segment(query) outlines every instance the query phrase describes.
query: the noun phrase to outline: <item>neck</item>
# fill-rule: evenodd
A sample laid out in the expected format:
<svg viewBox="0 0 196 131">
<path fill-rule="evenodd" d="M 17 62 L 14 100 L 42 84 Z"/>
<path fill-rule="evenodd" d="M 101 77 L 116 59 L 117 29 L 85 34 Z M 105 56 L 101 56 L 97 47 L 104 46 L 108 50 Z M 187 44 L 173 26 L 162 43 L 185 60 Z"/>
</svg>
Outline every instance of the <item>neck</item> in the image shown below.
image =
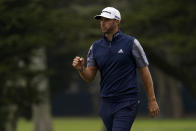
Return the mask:
<svg viewBox="0 0 196 131">
<path fill-rule="evenodd" d="M 105 37 L 110 41 L 112 41 L 113 36 L 117 31 L 118 33 L 118 28 L 114 29 L 113 31 L 105 33 Z"/>
</svg>

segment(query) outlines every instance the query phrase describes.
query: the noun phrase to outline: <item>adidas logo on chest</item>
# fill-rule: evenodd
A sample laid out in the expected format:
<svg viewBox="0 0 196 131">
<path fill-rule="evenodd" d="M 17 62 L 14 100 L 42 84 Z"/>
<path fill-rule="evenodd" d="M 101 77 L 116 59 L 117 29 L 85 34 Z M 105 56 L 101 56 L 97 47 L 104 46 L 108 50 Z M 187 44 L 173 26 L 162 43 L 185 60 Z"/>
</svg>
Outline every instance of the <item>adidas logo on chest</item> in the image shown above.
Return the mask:
<svg viewBox="0 0 196 131">
<path fill-rule="evenodd" d="M 118 52 L 118 54 L 123 54 L 124 53 L 122 49 L 121 48 Z"/>
</svg>

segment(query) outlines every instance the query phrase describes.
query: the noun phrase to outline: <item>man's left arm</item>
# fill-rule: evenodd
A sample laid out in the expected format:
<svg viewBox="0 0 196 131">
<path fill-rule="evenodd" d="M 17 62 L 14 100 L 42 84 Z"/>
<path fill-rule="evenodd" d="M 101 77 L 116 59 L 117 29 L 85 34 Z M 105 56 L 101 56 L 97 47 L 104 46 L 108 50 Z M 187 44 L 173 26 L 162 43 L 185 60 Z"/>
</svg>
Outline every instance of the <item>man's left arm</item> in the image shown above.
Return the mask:
<svg viewBox="0 0 196 131">
<path fill-rule="evenodd" d="M 146 90 L 147 95 L 148 99 L 148 106 L 149 112 L 152 118 L 153 117 L 154 117 L 158 115 L 159 111 L 159 107 L 157 103 L 154 91 L 153 83 L 150 72 L 148 68 L 148 66 L 144 66 L 146 67 L 140 67 L 139 69 L 142 81 Z"/>
<path fill-rule="evenodd" d="M 153 83 L 150 72 L 149 71 L 148 66 L 149 64 L 145 53 L 141 45 L 137 39 L 134 39 L 133 47 L 132 48 L 132 52 L 133 56 L 135 59 L 137 67 L 138 68 L 140 72 L 141 78 L 145 87 L 148 98 L 148 107 L 150 115 L 153 117 L 157 116 L 159 112 L 159 107 L 156 101 L 156 96 L 155 98 Z"/>
</svg>

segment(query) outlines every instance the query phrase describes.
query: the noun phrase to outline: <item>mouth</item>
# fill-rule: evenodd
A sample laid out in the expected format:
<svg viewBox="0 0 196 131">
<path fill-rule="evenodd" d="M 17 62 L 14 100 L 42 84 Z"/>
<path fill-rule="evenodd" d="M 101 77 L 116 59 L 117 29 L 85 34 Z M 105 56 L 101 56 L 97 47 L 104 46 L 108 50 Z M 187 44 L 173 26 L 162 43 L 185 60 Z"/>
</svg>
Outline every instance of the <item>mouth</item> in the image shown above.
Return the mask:
<svg viewBox="0 0 196 131">
<path fill-rule="evenodd" d="M 101 26 L 102 31 L 103 30 L 107 28 L 105 26 Z"/>
<path fill-rule="evenodd" d="M 101 28 L 102 33 L 103 32 L 106 32 L 108 30 L 105 28 Z"/>
</svg>

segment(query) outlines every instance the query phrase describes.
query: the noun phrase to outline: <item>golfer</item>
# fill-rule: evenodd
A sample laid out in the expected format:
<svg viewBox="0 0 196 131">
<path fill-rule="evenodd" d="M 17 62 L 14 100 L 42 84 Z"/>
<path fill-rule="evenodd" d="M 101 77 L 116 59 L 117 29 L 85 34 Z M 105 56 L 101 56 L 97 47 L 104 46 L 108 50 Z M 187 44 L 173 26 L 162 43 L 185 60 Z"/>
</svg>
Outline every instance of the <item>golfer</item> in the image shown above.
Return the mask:
<svg viewBox="0 0 196 131">
<path fill-rule="evenodd" d="M 107 7 L 102 10 L 101 15 L 96 15 L 94 19 L 100 20 L 100 24 L 101 30 L 104 34 L 102 38 L 94 42 L 90 48 L 88 53 L 87 62 L 87 67 L 84 66 L 84 61 L 85 61 L 83 57 L 76 56 L 73 61 L 72 65 L 79 73 L 82 79 L 90 83 L 95 77 L 98 70 L 100 71 L 101 78 L 100 85 L 100 105 L 99 114 L 101 117 L 107 130 L 108 131 L 130 131 L 131 127 L 136 116 L 138 106 L 139 102 L 138 97 L 138 92 L 136 70 L 138 68 L 147 94 L 148 100 L 148 104 L 149 114 L 153 117 L 157 116 L 159 112 L 159 107 L 155 97 L 153 84 L 151 76 L 148 67 L 149 64 L 144 51 L 137 39 L 129 35 L 125 34 L 119 30 L 119 25 L 121 20 L 121 16 L 119 11 L 112 7 Z"/>
</svg>

